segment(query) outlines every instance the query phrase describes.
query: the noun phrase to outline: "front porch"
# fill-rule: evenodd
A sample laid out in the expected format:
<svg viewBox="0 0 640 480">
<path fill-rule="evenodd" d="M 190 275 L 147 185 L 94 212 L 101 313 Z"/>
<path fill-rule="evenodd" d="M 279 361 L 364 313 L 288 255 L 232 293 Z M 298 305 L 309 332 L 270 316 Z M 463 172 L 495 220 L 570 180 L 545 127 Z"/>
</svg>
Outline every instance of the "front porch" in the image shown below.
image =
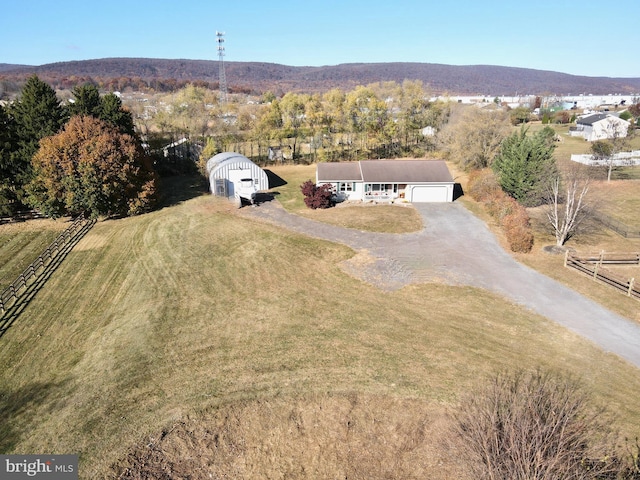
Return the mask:
<svg viewBox="0 0 640 480">
<path fill-rule="evenodd" d="M 405 197 L 406 184 L 398 184 L 364 183 L 364 201 L 385 202 L 391 202 L 397 199 L 404 199 Z"/>
</svg>

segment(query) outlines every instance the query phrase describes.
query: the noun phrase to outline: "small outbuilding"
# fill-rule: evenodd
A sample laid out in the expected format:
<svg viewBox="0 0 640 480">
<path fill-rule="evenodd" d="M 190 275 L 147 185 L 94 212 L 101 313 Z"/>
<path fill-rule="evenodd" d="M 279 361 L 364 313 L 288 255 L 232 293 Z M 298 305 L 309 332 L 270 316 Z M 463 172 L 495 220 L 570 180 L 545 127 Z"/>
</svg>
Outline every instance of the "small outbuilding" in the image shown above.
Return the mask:
<svg viewBox="0 0 640 480">
<path fill-rule="evenodd" d="M 209 159 L 206 164 L 206 169 L 209 176 L 210 188 L 213 195 L 229 198 L 244 198 L 250 201 L 253 201 L 257 192 L 269 190 L 269 182 L 268 177 L 265 171 L 245 156 L 234 152 L 222 152 Z"/>
<path fill-rule="evenodd" d="M 368 160 L 354 162 L 318 163 L 316 174 L 316 185 L 331 184 L 335 195 L 340 200 L 353 200 L 383 202 L 402 200 L 414 203 L 429 202 L 453 202 L 454 181 L 445 162 L 437 160 Z"/>
</svg>

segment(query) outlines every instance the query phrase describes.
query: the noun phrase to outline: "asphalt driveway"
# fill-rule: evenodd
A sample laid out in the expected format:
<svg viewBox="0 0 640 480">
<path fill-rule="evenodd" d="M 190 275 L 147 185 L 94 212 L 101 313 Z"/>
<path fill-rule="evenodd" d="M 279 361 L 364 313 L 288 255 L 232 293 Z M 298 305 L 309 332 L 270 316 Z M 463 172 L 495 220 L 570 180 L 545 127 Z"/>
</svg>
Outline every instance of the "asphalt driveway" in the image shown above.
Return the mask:
<svg viewBox="0 0 640 480">
<path fill-rule="evenodd" d="M 614 353 L 640 368 L 640 325 L 619 316 L 563 285 L 517 262 L 503 250 L 485 224 L 458 203 L 434 203 L 413 205 L 423 217 L 425 228 L 420 232 L 408 234 L 387 234 L 363 232 L 329 225 L 287 213 L 277 202 L 272 201 L 245 210 L 249 215 L 273 222 L 295 231 L 328 240 L 342 243 L 369 257 L 370 261 L 353 268 L 347 267 L 351 273 L 380 288 L 394 290 L 407 284 L 437 281 L 453 285 L 468 285 L 493 291 L 554 321 L 590 340 L 606 351 Z"/>
</svg>

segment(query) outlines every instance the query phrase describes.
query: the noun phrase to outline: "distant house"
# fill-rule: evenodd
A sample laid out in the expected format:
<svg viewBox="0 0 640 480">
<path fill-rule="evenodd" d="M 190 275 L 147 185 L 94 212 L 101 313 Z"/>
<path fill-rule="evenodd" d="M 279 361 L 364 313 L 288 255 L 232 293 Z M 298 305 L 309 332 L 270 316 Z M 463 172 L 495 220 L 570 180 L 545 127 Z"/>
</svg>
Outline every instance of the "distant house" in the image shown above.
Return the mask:
<svg viewBox="0 0 640 480">
<path fill-rule="evenodd" d="M 385 202 L 400 200 L 411 202 L 453 202 L 454 182 L 445 162 L 434 160 L 367 160 L 358 162 L 321 163 L 317 164 L 316 179 L 316 185 L 331 184 L 337 197 L 343 200 Z"/>
<path fill-rule="evenodd" d="M 579 118 L 576 122 L 576 127 L 570 130 L 571 136 L 582 136 L 585 140 L 590 141 L 618 138 L 626 137 L 630 123 L 628 121 L 621 119 L 614 115 L 603 113 L 598 113 Z"/>
</svg>

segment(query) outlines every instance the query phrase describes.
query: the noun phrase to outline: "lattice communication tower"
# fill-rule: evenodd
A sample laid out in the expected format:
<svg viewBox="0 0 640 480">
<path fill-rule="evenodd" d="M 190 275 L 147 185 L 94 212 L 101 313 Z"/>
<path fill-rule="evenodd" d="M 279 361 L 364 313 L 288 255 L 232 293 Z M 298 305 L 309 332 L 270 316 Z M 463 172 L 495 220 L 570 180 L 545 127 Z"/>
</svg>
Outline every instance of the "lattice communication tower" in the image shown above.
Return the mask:
<svg viewBox="0 0 640 480">
<path fill-rule="evenodd" d="M 218 47 L 217 47 L 219 63 L 219 101 L 221 105 L 225 105 L 227 100 L 227 87 L 225 70 L 224 61 L 225 52 L 224 41 L 224 37 L 225 33 L 216 31 L 216 34 Z"/>
</svg>

